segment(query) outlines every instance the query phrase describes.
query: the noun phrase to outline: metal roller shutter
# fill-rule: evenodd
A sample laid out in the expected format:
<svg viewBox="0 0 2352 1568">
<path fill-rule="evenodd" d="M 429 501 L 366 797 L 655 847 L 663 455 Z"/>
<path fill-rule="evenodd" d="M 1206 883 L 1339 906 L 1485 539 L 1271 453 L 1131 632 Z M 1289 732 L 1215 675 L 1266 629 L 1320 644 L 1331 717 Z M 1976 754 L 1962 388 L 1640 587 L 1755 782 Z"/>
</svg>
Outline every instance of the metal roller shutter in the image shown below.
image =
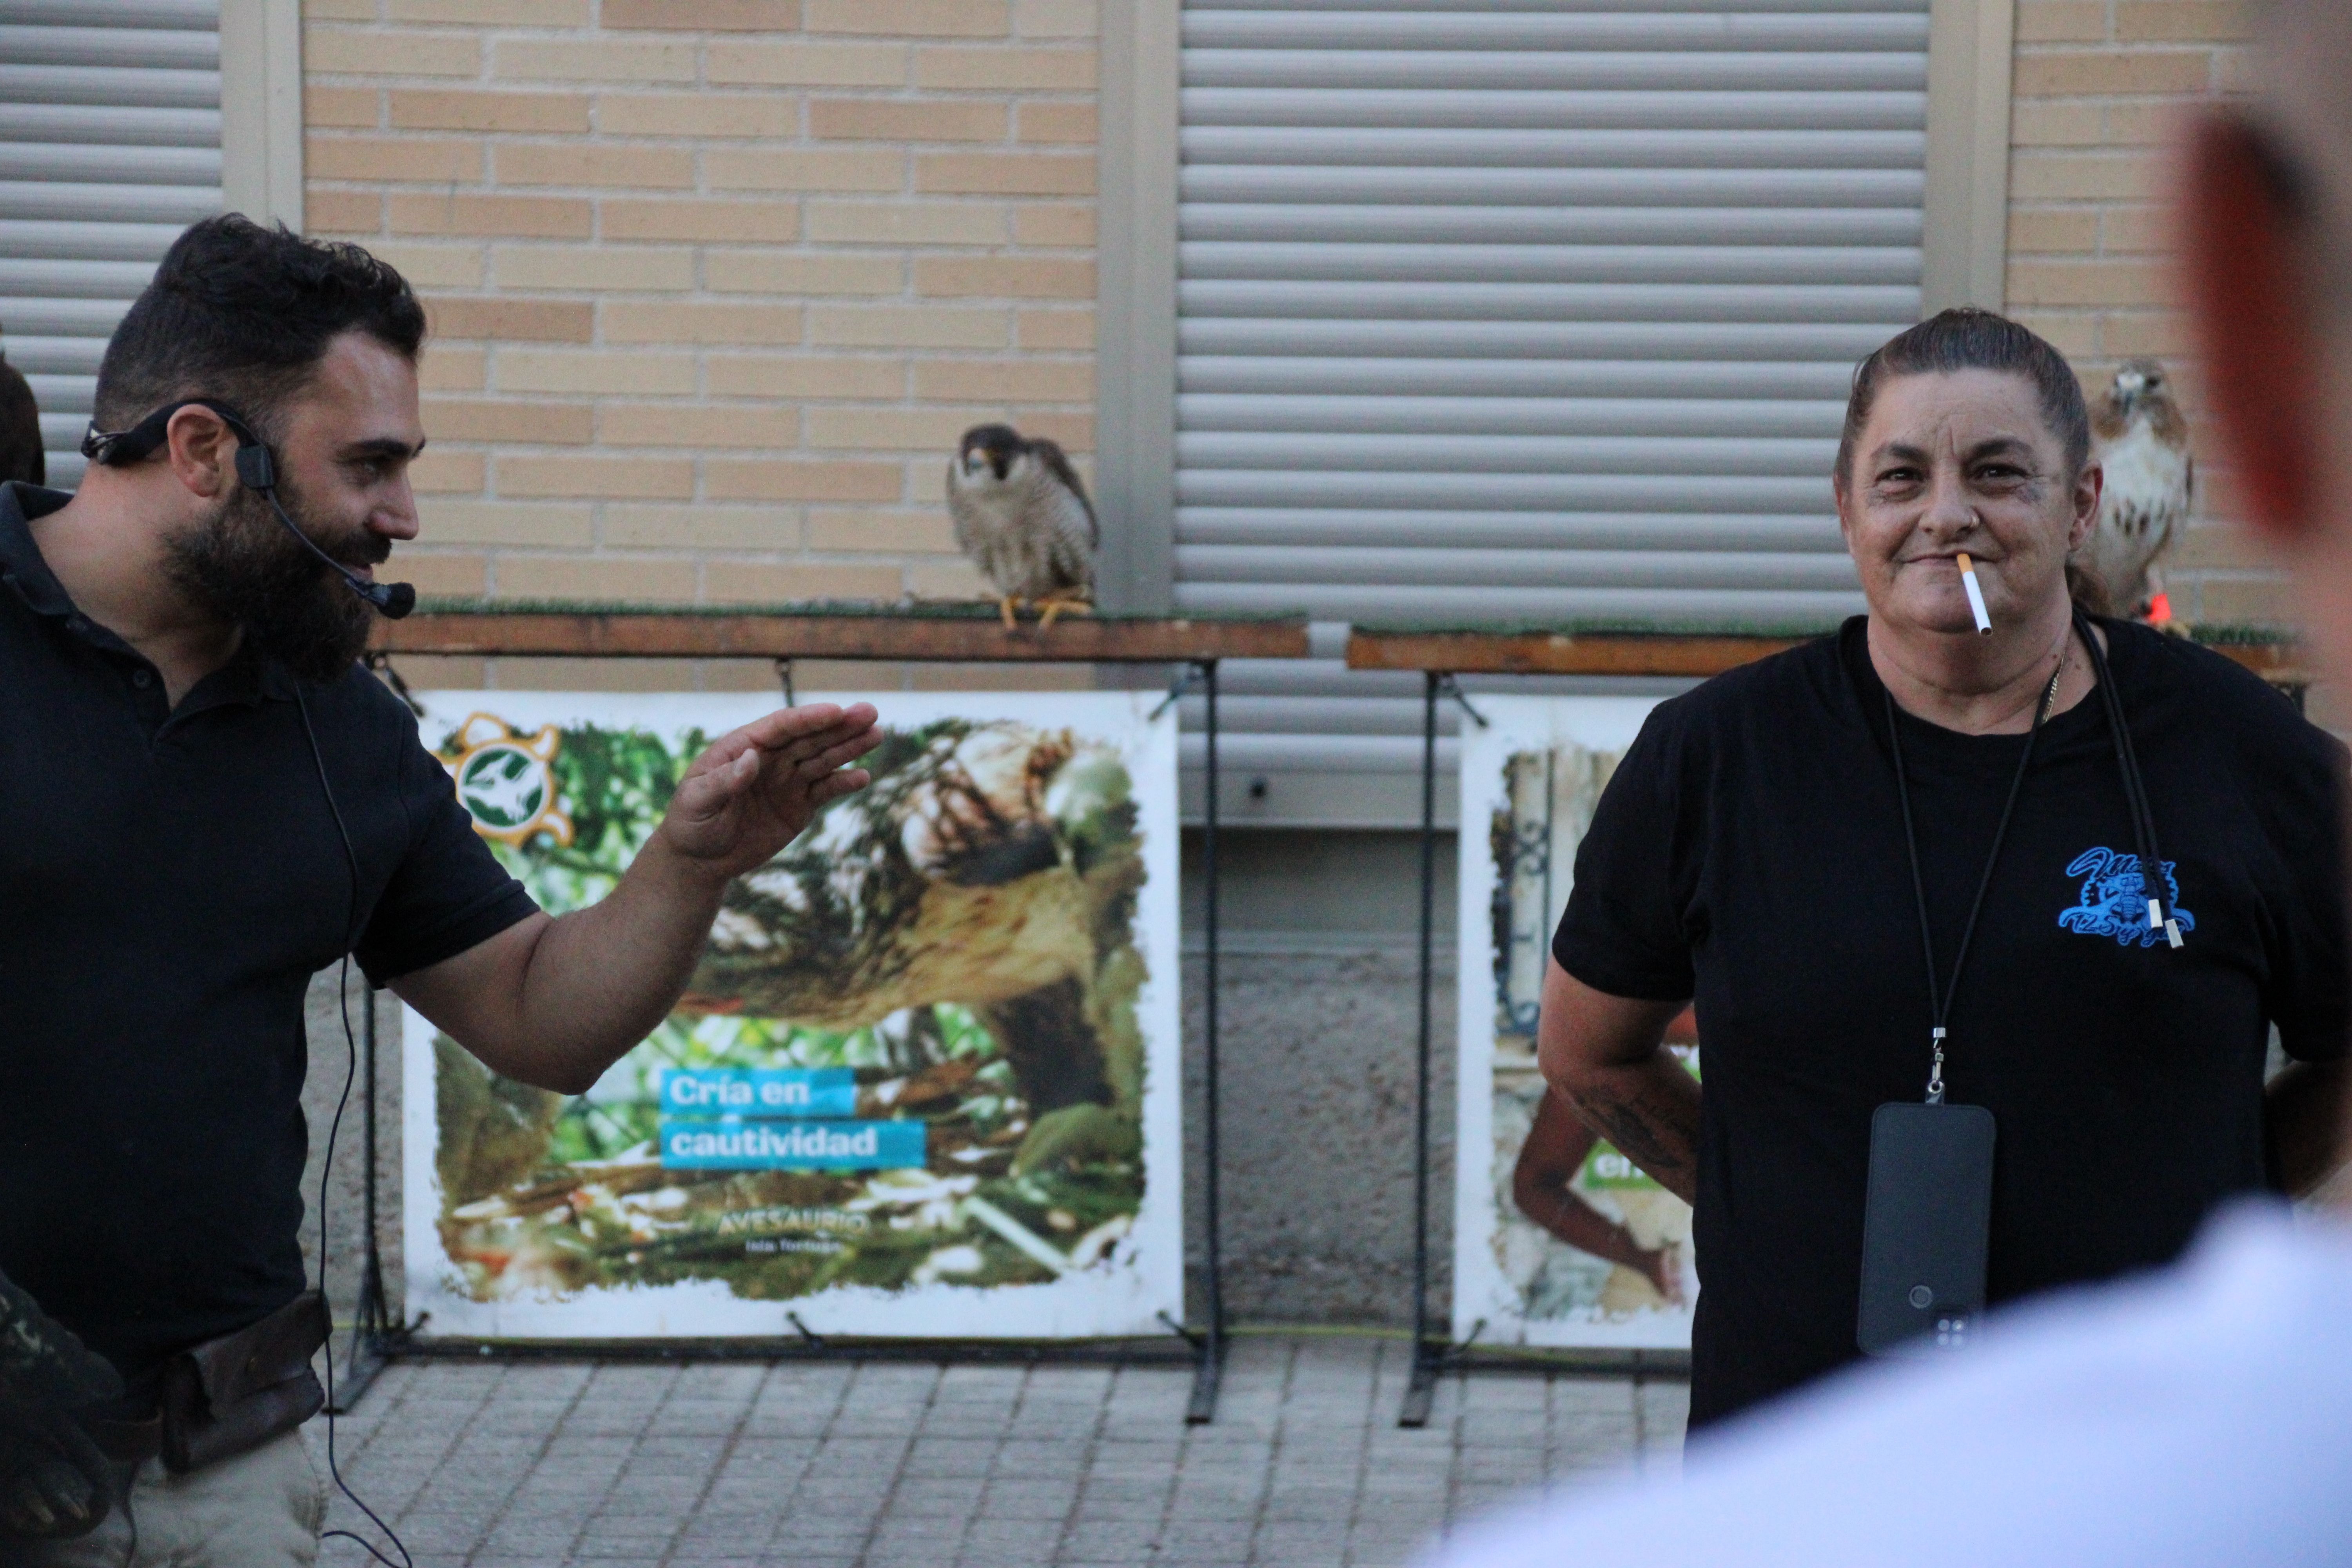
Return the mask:
<svg viewBox="0 0 2352 1568">
<path fill-rule="evenodd" d="M 1415 620 L 1826 621 L 1862 604 L 1832 515 L 1827 478 L 1853 363 L 1918 315 L 1928 27 L 1927 0 L 1670 0 L 1634 12 L 1566 0 L 1445 5 L 1440 0 L 1186 0 L 1182 35 L 1175 602 L 1189 610 L 1305 610 L 1317 620 L 1319 663 L 1232 667 L 1224 760 L 1236 819 L 1370 825 L 1418 819 L 1419 679 L 1348 672 L 1337 663 L 1348 622 Z"/>
<path fill-rule="evenodd" d="M 89 415 L 95 375 L 107 339 L 169 245 L 186 224 L 221 209 L 218 0 L 7 0 L 0 5 L 0 330 L 7 358 L 28 377 L 41 409 L 50 484 L 71 489 L 85 465 L 77 449 Z"/>
</svg>

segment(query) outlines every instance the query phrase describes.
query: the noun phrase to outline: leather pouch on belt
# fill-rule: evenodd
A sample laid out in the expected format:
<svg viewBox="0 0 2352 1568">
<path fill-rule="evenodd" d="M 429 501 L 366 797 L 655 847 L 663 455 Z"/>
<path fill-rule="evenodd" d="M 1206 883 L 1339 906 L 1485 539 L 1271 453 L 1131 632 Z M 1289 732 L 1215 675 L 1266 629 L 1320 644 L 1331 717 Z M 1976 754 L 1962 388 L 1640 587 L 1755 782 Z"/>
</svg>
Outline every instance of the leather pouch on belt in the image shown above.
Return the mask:
<svg viewBox="0 0 2352 1568">
<path fill-rule="evenodd" d="M 322 1296 L 310 1290 L 259 1322 L 174 1356 L 165 1366 L 162 1394 L 162 1459 L 169 1471 L 185 1473 L 251 1450 L 272 1437 L 298 1427 L 324 1405 L 324 1393 L 310 1366 L 311 1357 L 328 1340 L 330 1322 Z"/>
</svg>

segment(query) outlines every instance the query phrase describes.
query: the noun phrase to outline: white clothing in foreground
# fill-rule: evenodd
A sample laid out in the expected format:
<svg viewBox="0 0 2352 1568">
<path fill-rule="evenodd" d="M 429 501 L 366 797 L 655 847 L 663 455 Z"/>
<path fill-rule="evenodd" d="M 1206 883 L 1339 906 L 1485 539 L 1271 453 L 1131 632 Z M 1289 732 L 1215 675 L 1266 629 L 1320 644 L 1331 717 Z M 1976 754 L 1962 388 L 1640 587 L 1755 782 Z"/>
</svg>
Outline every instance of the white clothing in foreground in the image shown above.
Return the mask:
<svg viewBox="0 0 2352 1568">
<path fill-rule="evenodd" d="M 2128 1283 L 2064 1294 L 1992 1320 L 2000 1331 L 1954 1361 L 1865 1367 L 1695 1444 L 1681 1479 L 1599 1489 L 1467 1527 L 1436 1552 L 1432 1568 L 1517 1568 L 1609 1562 L 1648 1568 L 1759 1568 L 1764 1564 L 1980 1568 L 2352 1563 L 2352 1233 L 2335 1222 L 2294 1221 L 2279 1207 L 2242 1205 L 2215 1220 L 2181 1265 Z"/>
</svg>

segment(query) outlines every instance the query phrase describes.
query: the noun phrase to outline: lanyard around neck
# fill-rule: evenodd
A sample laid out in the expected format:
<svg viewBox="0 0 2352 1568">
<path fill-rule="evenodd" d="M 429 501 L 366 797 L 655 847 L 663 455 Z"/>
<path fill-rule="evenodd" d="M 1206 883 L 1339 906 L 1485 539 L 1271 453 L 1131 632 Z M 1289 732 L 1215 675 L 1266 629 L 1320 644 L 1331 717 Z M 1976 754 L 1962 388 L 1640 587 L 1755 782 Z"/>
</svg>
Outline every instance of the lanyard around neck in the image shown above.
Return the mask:
<svg viewBox="0 0 2352 1568">
<path fill-rule="evenodd" d="M 1948 984 L 1939 988 L 1918 846 L 1901 746 L 1898 711 L 1890 693 L 1882 681 L 1895 777 L 1908 852 L 1926 967 L 1932 1026 L 1933 1064 L 1925 1099 L 1927 1104 L 1944 1103 L 1943 1072 L 1948 1016 L 1986 894 L 1989 889 L 2038 735 L 2053 702 L 2064 661 L 2063 647 L 2061 659 L 2039 701 L 1957 950 Z"/>
</svg>

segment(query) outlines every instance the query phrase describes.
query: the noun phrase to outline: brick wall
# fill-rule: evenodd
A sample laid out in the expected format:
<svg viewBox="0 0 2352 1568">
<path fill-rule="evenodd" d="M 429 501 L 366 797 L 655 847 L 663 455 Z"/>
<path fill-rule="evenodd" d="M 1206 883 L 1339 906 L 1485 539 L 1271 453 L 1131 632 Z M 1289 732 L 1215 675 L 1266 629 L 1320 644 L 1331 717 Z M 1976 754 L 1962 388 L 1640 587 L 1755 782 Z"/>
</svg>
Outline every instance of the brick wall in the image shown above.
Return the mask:
<svg viewBox="0 0 2352 1568">
<path fill-rule="evenodd" d="M 2008 306 L 2072 357 L 2093 390 L 2104 388 L 2120 359 L 2153 354 L 2176 369 L 2199 445 L 2199 522 L 2166 563 L 2177 612 L 2201 622 L 2272 622 L 2287 618 L 2288 605 L 2258 546 L 2230 524 L 2229 478 L 2213 449 L 2180 312 L 2173 307 L 2163 212 L 2166 144 L 2175 117 L 2187 103 L 2242 87 L 2247 68 L 2248 7 L 2235 0 L 2017 0 Z"/>
<path fill-rule="evenodd" d="M 963 427 L 993 417 L 1092 451 L 1096 0 L 304 0 L 307 220 L 313 234 L 359 240 L 404 270 L 426 300 L 434 328 L 424 367 L 429 451 L 417 467 L 424 537 L 400 552 L 401 572 L 427 594 L 720 603 L 978 595 L 981 583 L 954 550 L 941 499 L 945 459 Z M 767 671 L 713 667 L 705 684 L 772 679 Z M 678 670 L 599 671 L 676 686 Z M 900 672 L 866 668 L 856 683 L 895 683 Z M 448 681 L 482 674 L 458 667 L 421 672 Z M 585 675 L 538 666 L 535 681 Z"/>
</svg>

